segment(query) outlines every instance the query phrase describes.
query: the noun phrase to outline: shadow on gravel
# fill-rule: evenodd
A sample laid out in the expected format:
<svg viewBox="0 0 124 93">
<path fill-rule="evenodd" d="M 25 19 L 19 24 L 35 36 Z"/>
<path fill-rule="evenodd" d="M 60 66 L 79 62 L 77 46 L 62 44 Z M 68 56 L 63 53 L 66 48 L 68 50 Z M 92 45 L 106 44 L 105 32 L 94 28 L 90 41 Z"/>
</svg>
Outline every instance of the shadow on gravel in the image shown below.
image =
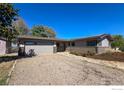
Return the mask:
<svg viewBox="0 0 124 93">
<path fill-rule="evenodd" d="M 25 58 L 30 58 L 34 56 L 27 56 L 29 55 L 25 56 L 11 55 L 13 56 L 0 56 L 0 63 L 7 62 L 11 62 L 18 59 Z"/>
<path fill-rule="evenodd" d="M 26 53 L 20 49 L 20 50 L 17 55 L 10 55 L 12 54 L 8 55 L 0 56 L 0 63 L 5 62 L 11 62 L 11 61 L 23 58 L 29 58 L 30 56 L 30 58 L 37 55 L 34 51 L 34 49 L 30 49 L 28 53 Z"/>
</svg>

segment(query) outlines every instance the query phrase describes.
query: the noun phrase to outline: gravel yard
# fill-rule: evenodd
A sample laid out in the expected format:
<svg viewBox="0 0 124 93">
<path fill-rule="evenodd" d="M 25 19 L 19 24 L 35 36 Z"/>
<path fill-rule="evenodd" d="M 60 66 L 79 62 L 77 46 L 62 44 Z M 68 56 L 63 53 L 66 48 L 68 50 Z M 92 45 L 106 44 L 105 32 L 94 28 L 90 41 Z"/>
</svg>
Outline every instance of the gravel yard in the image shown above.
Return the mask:
<svg viewBox="0 0 124 93">
<path fill-rule="evenodd" d="M 71 56 L 66 56 L 59 54 L 45 54 L 43 55 L 37 56 L 35 57 L 22 59 L 18 60 L 16 66 L 9 82 L 10 85 L 124 85 L 124 70 L 121 70 L 114 68 L 109 67 L 87 62 L 88 61 L 78 59 Z"/>
</svg>

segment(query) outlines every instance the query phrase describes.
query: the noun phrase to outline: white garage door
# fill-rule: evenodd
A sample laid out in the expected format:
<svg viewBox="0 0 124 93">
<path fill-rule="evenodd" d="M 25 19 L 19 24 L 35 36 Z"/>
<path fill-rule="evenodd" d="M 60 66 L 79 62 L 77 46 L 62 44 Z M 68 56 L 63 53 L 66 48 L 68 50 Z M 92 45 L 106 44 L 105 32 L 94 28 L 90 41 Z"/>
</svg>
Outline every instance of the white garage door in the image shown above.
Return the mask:
<svg viewBox="0 0 124 93">
<path fill-rule="evenodd" d="M 35 53 L 38 54 L 52 53 L 53 53 L 53 45 L 26 45 L 25 48 L 26 53 L 28 53 L 30 49 L 34 49 Z"/>
</svg>

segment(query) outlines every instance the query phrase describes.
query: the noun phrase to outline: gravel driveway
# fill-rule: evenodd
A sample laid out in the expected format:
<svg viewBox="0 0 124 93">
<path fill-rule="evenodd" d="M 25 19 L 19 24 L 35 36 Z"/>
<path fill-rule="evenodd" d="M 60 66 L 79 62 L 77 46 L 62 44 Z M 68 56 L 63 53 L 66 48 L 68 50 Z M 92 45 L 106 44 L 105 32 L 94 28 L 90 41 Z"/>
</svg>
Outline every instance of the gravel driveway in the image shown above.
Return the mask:
<svg viewBox="0 0 124 93">
<path fill-rule="evenodd" d="M 84 60 L 77 59 L 73 57 L 68 57 L 63 55 L 57 54 L 46 54 L 42 55 L 31 58 L 20 59 L 17 63 L 13 73 L 9 82 L 10 85 L 124 85 L 124 71 L 122 70 L 117 69 L 109 67 L 99 65 L 91 63 L 89 63 Z"/>
</svg>

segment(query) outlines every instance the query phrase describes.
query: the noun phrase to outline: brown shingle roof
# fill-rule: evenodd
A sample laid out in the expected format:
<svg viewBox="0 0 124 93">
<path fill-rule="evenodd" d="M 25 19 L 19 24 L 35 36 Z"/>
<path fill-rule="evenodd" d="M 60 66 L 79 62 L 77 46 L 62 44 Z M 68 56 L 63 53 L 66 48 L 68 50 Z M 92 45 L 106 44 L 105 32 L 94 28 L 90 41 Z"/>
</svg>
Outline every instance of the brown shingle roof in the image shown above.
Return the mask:
<svg viewBox="0 0 124 93">
<path fill-rule="evenodd" d="M 111 41 L 113 41 L 113 37 L 112 39 L 111 35 L 107 34 L 101 34 L 103 35 L 99 35 L 90 37 L 83 38 L 73 39 L 71 41 L 84 40 L 84 41 L 87 40 L 100 40 L 106 38 L 107 38 Z"/>
<path fill-rule="evenodd" d="M 18 39 L 39 39 L 46 40 L 59 41 L 69 41 L 67 40 L 55 38 L 53 38 L 41 37 L 31 36 L 27 35 L 22 35 L 24 36 L 18 36 Z"/>
<path fill-rule="evenodd" d="M 68 40 L 55 38 L 50 38 L 42 37 L 30 36 L 28 35 L 18 36 L 18 39 L 38 39 L 47 40 L 60 41 L 73 41 L 84 40 L 82 41 L 91 40 L 100 40 L 106 38 L 107 38 L 111 41 L 113 41 L 113 37 L 112 39 L 111 35 L 107 34 L 104 34 L 100 35 L 90 37 L 82 38 Z"/>
</svg>

